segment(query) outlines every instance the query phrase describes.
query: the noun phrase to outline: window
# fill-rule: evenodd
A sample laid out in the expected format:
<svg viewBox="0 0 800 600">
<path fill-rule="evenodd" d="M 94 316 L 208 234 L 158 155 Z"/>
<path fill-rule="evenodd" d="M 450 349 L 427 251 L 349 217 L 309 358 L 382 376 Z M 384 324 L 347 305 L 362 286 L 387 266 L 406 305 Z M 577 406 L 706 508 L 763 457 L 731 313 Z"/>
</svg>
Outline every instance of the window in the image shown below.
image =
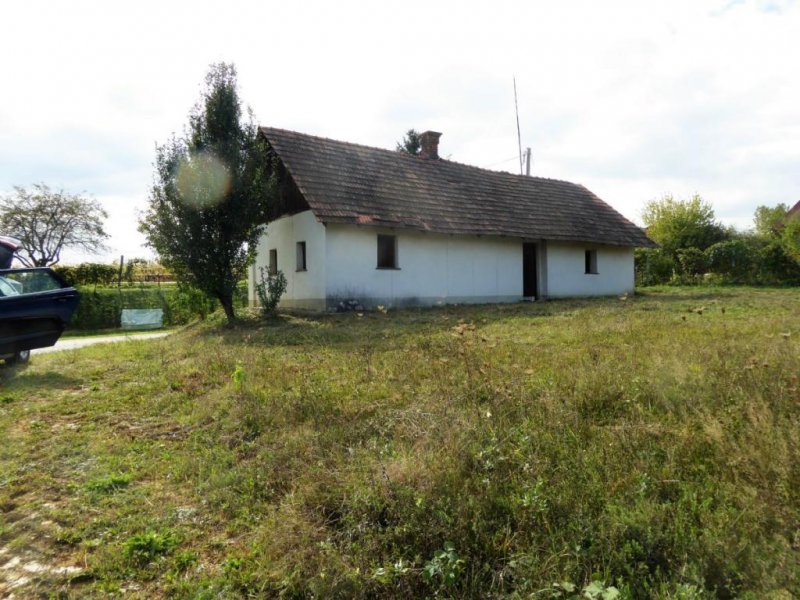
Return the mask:
<svg viewBox="0 0 800 600">
<path fill-rule="evenodd" d="M 268 270 L 271 275 L 276 275 L 278 268 L 277 253 L 277 249 L 269 249 L 269 263 Z"/>
<path fill-rule="evenodd" d="M 296 242 L 296 271 L 306 271 L 306 241 Z"/>
<path fill-rule="evenodd" d="M 597 250 L 585 250 L 585 274 L 598 274 L 597 263 Z"/>
<path fill-rule="evenodd" d="M 388 235 L 377 235 L 377 268 L 382 269 L 397 269 L 397 249 L 396 236 Z"/>
</svg>

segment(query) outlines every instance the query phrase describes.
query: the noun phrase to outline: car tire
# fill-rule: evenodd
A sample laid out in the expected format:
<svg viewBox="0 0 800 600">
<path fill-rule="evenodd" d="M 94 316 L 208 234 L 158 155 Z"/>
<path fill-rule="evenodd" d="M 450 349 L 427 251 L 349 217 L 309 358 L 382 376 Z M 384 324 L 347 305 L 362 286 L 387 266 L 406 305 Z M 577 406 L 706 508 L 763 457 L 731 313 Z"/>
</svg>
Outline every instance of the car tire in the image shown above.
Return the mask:
<svg viewBox="0 0 800 600">
<path fill-rule="evenodd" d="M 6 359 L 6 365 L 23 365 L 29 363 L 31 351 L 29 350 L 22 350 L 16 352 L 13 356 Z"/>
</svg>

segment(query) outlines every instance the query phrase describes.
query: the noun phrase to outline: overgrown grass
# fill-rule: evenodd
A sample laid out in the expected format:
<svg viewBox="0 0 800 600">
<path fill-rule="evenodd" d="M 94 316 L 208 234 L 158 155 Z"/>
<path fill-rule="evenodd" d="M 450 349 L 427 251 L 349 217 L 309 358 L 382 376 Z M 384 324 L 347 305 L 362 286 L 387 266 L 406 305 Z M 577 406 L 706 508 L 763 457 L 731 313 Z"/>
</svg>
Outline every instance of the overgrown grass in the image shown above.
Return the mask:
<svg viewBox="0 0 800 600">
<path fill-rule="evenodd" d="M 800 580 L 800 290 L 667 288 L 630 298 L 322 316 L 285 315 L 266 326 L 255 319 L 230 330 L 213 320 L 159 340 L 96 347 L 36 357 L 28 369 L 3 375 L 0 409 L 0 566 L 15 557 L 47 566 L 14 590 L 20 596 L 53 593 L 72 598 L 125 592 L 129 597 L 446 598 L 565 598 L 617 588 L 623 598 L 792 598 Z M 7 588 L 20 582 L 3 570 Z"/>
</svg>

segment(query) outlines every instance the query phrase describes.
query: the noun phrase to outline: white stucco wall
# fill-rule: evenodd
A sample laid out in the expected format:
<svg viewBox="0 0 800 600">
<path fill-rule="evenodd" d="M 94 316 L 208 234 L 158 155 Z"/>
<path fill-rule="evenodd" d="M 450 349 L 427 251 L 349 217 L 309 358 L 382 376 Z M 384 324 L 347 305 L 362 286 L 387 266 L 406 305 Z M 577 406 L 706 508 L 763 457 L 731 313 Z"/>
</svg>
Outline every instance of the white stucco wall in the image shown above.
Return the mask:
<svg viewBox="0 0 800 600">
<path fill-rule="evenodd" d="M 520 241 L 500 238 L 455 236 L 397 230 L 383 230 L 331 224 L 327 226 L 326 238 L 327 278 L 327 294 L 329 298 L 355 298 L 369 305 L 382 304 L 389 306 L 414 305 L 429 305 L 439 303 L 477 303 L 518 301 L 522 294 L 522 253 Z M 397 236 L 397 269 L 377 269 L 377 236 L 380 233 Z"/>
<path fill-rule="evenodd" d="M 597 296 L 619 294 L 634 291 L 634 257 L 633 248 L 547 241 L 545 261 L 547 277 L 546 295 L 551 298 L 560 297 Z M 597 274 L 585 274 L 585 250 L 597 250 Z"/>
<path fill-rule="evenodd" d="M 287 289 L 281 301 L 281 306 L 302 308 L 325 309 L 326 273 L 326 227 L 318 222 L 310 210 L 297 214 L 280 218 L 268 224 L 266 232 L 261 238 L 258 245 L 256 262 L 251 268 L 249 289 L 251 306 L 255 304 L 253 278 L 259 276 L 259 267 L 269 268 L 269 250 L 277 249 L 278 268 L 287 277 Z M 306 271 L 297 271 L 296 254 L 296 242 L 306 242 Z"/>
<path fill-rule="evenodd" d="M 278 251 L 278 267 L 287 277 L 287 290 L 281 302 L 281 306 L 321 310 L 334 306 L 342 299 L 356 299 L 368 306 L 382 304 L 389 306 L 430 305 L 440 303 L 476 303 L 513 302 L 521 299 L 523 283 L 522 262 L 522 239 L 448 235 L 319 223 L 309 210 L 271 222 L 259 243 L 256 264 L 250 269 L 250 302 L 255 305 L 254 282 L 260 267 L 268 268 L 270 248 Z M 633 249 L 568 242 L 538 241 L 538 295 L 545 297 L 599 296 L 632 292 L 634 288 Z M 398 269 L 377 269 L 377 234 L 396 235 Z M 306 272 L 296 271 L 296 243 L 300 241 L 306 241 Z M 585 274 L 585 252 L 588 248 L 597 251 L 597 274 Z"/>
</svg>

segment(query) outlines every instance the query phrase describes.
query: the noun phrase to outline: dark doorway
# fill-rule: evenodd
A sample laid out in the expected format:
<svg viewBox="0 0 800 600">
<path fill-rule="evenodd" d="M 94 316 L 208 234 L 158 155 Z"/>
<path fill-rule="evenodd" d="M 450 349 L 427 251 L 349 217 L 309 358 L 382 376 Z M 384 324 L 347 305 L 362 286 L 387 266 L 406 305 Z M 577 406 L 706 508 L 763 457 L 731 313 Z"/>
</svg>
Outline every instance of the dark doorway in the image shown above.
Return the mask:
<svg viewBox="0 0 800 600">
<path fill-rule="evenodd" d="M 538 296 L 537 279 L 537 245 L 534 243 L 523 243 L 523 297 L 534 297 Z"/>
</svg>

